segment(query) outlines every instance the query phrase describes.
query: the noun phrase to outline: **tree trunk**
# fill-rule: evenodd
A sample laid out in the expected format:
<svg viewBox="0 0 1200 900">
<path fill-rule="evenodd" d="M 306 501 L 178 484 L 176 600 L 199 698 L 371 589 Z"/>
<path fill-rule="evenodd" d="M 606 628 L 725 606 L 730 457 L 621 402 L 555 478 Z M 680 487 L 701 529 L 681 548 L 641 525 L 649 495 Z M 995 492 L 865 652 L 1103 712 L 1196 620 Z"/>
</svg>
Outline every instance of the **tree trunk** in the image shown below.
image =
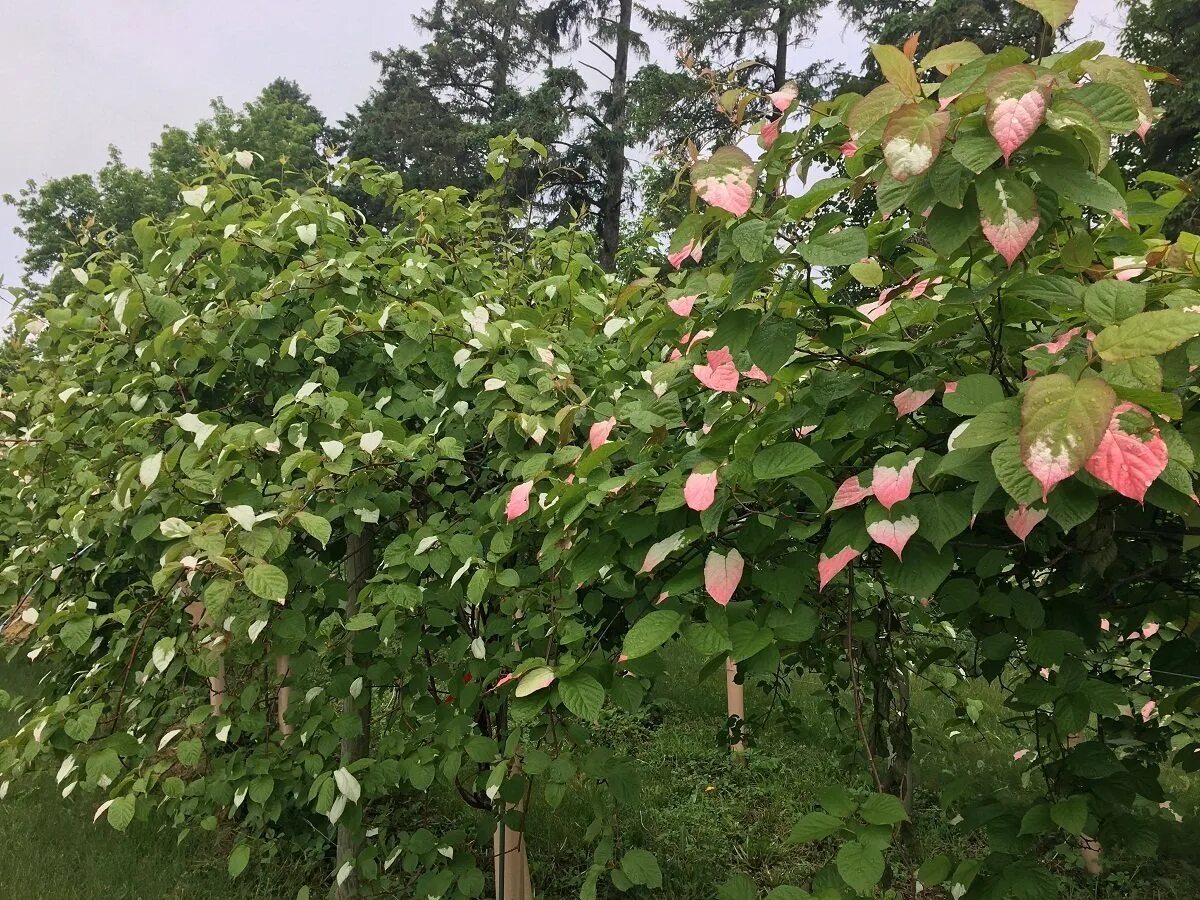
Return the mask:
<svg viewBox="0 0 1200 900">
<path fill-rule="evenodd" d="M 625 172 L 627 82 L 633 5 L 633 0 L 620 0 L 620 12 L 615 45 L 613 75 L 610 86 L 610 102 L 605 118 L 606 128 L 605 139 L 605 184 L 600 213 L 600 263 L 605 272 L 615 271 L 619 243 Z"/>
<path fill-rule="evenodd" d="M 729 733 L 730 747 L 734 760 L 740 762 L 744 760 L 745 744 L 740 738 L 741 731 L 744 727 L 745 716 L 744 693 L 744 685 L 736 683 L 736 677 L 738 673 L 737 665 L 732 658 L 727 658 L 726 663 L 727 687 L 727 707 L 728 717 L 737 719 L 738 736 L 736 740 L 732 728 Z"/>
<path fill-rule="evenodd" d="M 787 2 L 781 2 L 775 30 L 776 45 L 775 60 L 773 71 L 774 84 L 772 89 L 779 91 L 787 81 L 787 65 L 792 15 Z"/>
<path fill-rule="evenodd" d="M 870 665 L 874 688 L 872 708 L 871 751 L 881 764 L 878 768 L 882 790 L 898 797 L 911 820 L 900 824 L 900 845 L 910 862 L 918 858 L 914 831 L 911 824 L 914 788 L 913 738 L 909 707 L 910 691 L 908 672 L 894 654 L 892 636 L 897 627 L 891 605 L 885 597 L 877 606 L 877 636 L 875 642 L 864 642 L 864 653 Z"/>
<path fill-rule="evenodd" d="M 347 593 L 343 608 L 344 617 L 347 621 L 357 612 L 359 594 L 374 570 L 374 526 L 369 525 L 359 534 L 348 537 L 346 567 Z M 356 705 L 361 725 L 360 734 L 341 740 L 341 766 L 346 767 L 369 755 L 372 705 L 370 684 L 364 680 L 363 686 L 358 698 L 347 698 L 347 712 L 352 712 Z M 356 830 L 345 824 L 339 824 L 337 834 L 337 849 L 336 864 L 338 872 L 346 862 L 355 863 L 360 849 L 360 828 Z M 337 900 L 348 900 L 359 896 L 359 882 L 357 870 L 352 870 L 337 889 Z M 345 660 L 348 668 L 364 670 L 367 661 L 357 657 L 348 645 Z"/>
</svg>

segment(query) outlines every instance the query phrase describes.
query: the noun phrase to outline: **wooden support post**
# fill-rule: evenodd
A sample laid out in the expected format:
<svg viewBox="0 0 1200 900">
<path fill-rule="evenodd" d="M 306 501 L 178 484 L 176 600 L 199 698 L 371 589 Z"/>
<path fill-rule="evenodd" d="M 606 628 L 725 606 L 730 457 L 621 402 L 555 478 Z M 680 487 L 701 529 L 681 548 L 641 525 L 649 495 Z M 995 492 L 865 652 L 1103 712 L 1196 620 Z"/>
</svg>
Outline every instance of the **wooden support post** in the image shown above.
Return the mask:
<svg viewBox="0 0 1200 900">
<path fill-rule="evenodd" d="M 367 525 L 361 533 L 348 537 L 346 562 L 347 594 L 343 609 L 344 620 L 348 621 L 357 613 L 359 593 L 374 572 L 374 526 Z M 344 768 L 369 755 L 372 711 L 371 686 L 364 678 L 362 690 L 358 697 L 347 699 L 347 712 L 353 712 L 356 706 L 361 725 L 359 734 L 343 739 L 341 746 L 341 763 Z M 362 829 L 353 829 L 347 824 L 339 824 L 337 833 L 336 866 L 339 872 L 346 863 L 354 864 L 361 849 L 359 836 Z M 350 900 L 360 895 L 360 884 L 357 871 L 353 869 L 337 888 L 337 900 Z M 347 646 L 345 659 L 348 669 L 361 668 L 364 662 L 355 656 L 352 646 Z"/>
</svg>

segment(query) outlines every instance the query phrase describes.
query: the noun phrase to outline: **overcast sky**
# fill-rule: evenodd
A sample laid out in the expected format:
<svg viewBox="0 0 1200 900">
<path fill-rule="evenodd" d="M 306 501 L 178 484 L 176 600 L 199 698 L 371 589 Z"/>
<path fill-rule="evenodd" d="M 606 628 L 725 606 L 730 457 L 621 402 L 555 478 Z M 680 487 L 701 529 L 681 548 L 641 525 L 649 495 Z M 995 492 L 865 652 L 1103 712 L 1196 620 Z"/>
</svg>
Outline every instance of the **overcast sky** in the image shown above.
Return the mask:
<svg viewBox="0 0 1200 900">
<path fill-rule="evenodd" d="M 149 147 L 166 124 L 188 126 L 207 115 L 209 101 L 217 95 L 236 108 L 278 75 L 296 80 L 331 121 L 337 121 L 366 95 L 378 75 L 369 53 L 422 42 L 410 18 L 427 0 L 243 0 L 237 3 L 167 0 L 0 0 L 5 52 L 0 53 L 0 194 L 17 191 L 25 181 L 97 170 L 106 160 L 108 144 L 117 145 L 130 165 L 144 165 Z M 861 37 L 835 14 L 832 9 L 820 22 L 807 57 L 857 62 L 862 56 Z M 1080 0 L 1074 36 L 1092 35 L 1111 42 L 1121 18 L 1113 0 Z M 22 241 L 11 232 L 17 220 L 11 207 L 0 203 L 0 273 L 10 285 L 18 280 Z M 680 7 L 680 0 L 667 0 L 660 5 Z"/>
</svg>

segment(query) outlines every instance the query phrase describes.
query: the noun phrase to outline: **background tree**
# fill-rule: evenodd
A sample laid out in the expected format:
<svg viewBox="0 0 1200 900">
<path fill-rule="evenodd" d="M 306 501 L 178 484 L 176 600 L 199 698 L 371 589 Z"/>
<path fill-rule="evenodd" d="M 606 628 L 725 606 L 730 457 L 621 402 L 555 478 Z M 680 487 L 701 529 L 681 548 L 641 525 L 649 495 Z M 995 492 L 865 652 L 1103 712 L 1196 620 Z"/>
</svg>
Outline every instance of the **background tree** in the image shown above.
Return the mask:
<svg viewBox="0 0 1200 900">
<path fill-rule="evenodd" d="M 515 131 L 552 148 L 565 137 L 571 123 L 571 110 L 585 87 L 578 73 L 550 65 L 550 42 L 528 0 L 468 0 L 452 3 L 441 0 L 413 19 L 430 40 L 418 50 L 399 48 L 372 56 L 381 67 L 380 81 L 365 100 L 341 123 L 339 137 L 351 158 L 368 157 L 401 174 L 412 187 L 434 189 L 452 185 L 476 192 L 489 184 L 486 169 L 489 139 Z M 539 182 L 541 170 L 527 170 L 522 188 L 528 194 Z"/>
<path fill-rule="evenodd" d="M 575 208 L 590 207 L 596 209 L 600 248 L 599 262 L 608 272 L 615 269 L 619 245 L 622 214 L 626 201 L 627 150 L 630 144 L 628 83 L 631 73 L 631 54 L 645 55 L 648 49 L 641 35 L 633 29 L 634 0 L 555 0 L 543 11 L 542 20 L 547 34 L 552 36 L 556 49 L 579 50 L 584 38 L 607 59 L 612 66 L 607 72 L 583 63 L 605 79 L 605 86 L 594 95 L 594 101 L 576 109 L 581 130 L 567 152 L 567 166 L 575 175 L 567 194 Z"/>
<path fill-rule="evenodd" d="M 293 187 L 310 183 L 321 167 L 326 127 L 324 116 L 312 105 L 309 97 L 292 80 L 275 79 L 240 110 L 233 110 L 218 98 L 211 103 L 212 116 L 189 129 L 167 126 L 151 150 L 146 168 L 129 167 L 115 147 L 110 148 L 108 162 L 95 174 L 80 174 L 50 179 L 40 184 L 30 179 L 17 196 L 5 195 L 5 201 L 15 206 L 22 224 L 16 231 L 28 244 L 23 260 L 27 284 L 42 281 L 68 252 L 122 251 L 130 248 L 129 239 L 132 223 L 145 216 L 161 216 L 180 205 L 179 192 L 203 170 L 205 150 L 226 153 L 244 149 L 259 155 L 266 173 Z"/>
<path fill-rule="evenodd" d="M 1144 136 L 1144 147 L 1129 141 L 1130 153 L 1139 165 L 1171 173 L 1186 179 L 1188 196 L 1168 220 L 1168 231 L 1200 231 L 1200 78 L 1200 55 L 1195 51 L 1200 44 L 1200 5 L 1186 0 L 1130 0 L 1126 4 L 1126 23 L 1120 40 L 1123 51 L 1138 61 L 1165 71 L 1176 77 L 1152 82 L 1149 95 L 1162 114 Z"/>
<path fill-rule="evenodd" d="M 901 45 L 911 36 L 920 33 L 920 48 L 930 49 L 961 40 L 970 40 L 988 54 L 1009 45 L 1020 47 L 1035 57 L 1052 52 L 1055 32 L 1037 12 L 1013 0 L 933 0 L 929 2 L 909 2 L 905 0 L 838 0 L 838 8 L 845 17 L 873 43 Z M 864 58 L 864 74 L 878 75 L 878 66 L 868 53 Z"/>
</svg>

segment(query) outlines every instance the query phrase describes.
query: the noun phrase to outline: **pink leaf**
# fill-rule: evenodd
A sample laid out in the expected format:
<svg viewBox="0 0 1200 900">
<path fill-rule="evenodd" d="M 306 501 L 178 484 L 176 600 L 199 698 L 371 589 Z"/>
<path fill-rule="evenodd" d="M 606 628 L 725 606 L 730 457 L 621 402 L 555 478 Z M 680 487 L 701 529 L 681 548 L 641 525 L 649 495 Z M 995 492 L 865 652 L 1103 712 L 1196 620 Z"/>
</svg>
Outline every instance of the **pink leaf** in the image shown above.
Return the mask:
<svg viewBox="0 0 1200 900">
<path fill-rule="evenodd" d="M 589 442 L 590 448 L 594 451 L 598 449 L 608 441 L 609 436 L 616 424 L 616 417 L 610 417 L 609 419 L 595 423 L 590 427 L 589 434 Z"/>
<path fill-rule="evenodd" d="M 898 417 L 908 415 L 920 408 L 935 394 L 934 390 L 917 391 L 911 388 L 907 388 L 894 396 L 893 401 Z"/>
<path fill-rule="evenodd" d="M 679 297 L 669 301 L 667 305 L 674 313 L 682 317 L 686 317 L 690 315 L 699 295 L 689 295 Z"/>
<path fill-rule="evenodd" d="M 819 585 L 819 590 L 823 590 L 830 581 L 852 561 L 862 553 L 849 545 L 831 557 L 823 553 L 819 557 L 818 563 Z"/>
<path fill-rule="evenodd" d="M 529 507 L 529 495 L 534 484 L 532 480 L 521 483 L 512 489 L 506 507 L 507 520 L 511 522 L 525 513 Z"/>
<path fill-rule="evenodd" d="M 683 531 L 679 531 L 662 540 L 655 542 L 649 549 L 639 573 L 649 573 L 670 554 L 683 545 Z"/>
<path fill-rule="evenodd" d="M 724 606 L 729 603 L 742 577 L 744 569 L 744 562 L 739 552 L 734 548 L 725 557 L 715 551 L 711 551 L 706 561 L 704 569 L 705 587 L 706 591 L 719 605 Z"/>
<path fill-rule="evenodd" d="M 1114 407 L 1108 426 L 1096 450 L 1085 464 L 1088 472 L 1124 496 L 1142 503 L 1149 487 L 1165 469 L 1168 461 L 1168 451 L 1158 428 L 1145 409 L 1126 401 Z M 1138 420 L 1139 433 L 1130 433 L 1124 430 L 1124 423 L 1130 418 Z"/>
<path fill-rule="evenodd" d="M 1144 141 L 1147 133 L 1153 124 L 1153 120 L 1143 112 L 1139 112 L 1139 123 L 1136 129 L 1138 136 Z"/>
<path fill-rule="evenodd" d="M 491 688 L 489 692 L 496 691 L 512 681 L 517 677 L 515 673 L 509 673 L 503 674 Z"/>
<path fill-rule="evenodd" d="M 1020 749 L 1013 754 L 1013 760 L 1018 761 L 1028 754 L 1028 749 Z"/>
<path fill-rule="evenodd" d="M 1113 271 L 1116 279 L 1122 281 L 1129 281 L 1145 273 L 1146 263 L 1145 257 L 1133 256 L 1115 256 L 1113 260 Z"/>
<path fill-rule="evenodd" d="M 1047 342 L 1032 345 L 1028 350 L 1044 349 L 1052 355 L 1056 355 L 1062 351 L 1071 341 L 1081 333 L 1081 327 L 1075 327 Z"/>
<path fill-rule="evenodd" d="M 763 147 L 769 150 L 779 137 L 782 119 L 775 119 L 763 123 L 760 132 L 760 139 Z"/>
<path fill-rule="evenodd" d="M 1044 120 L 1046 108 L 1046 96 L 1040 88 L 1035 88 L 1017 97 L 1010 97 L 993 102 L 989 107 L 987 118 L 988 127 L 1000 148 L 1007 165 L 1012 154 L 1031 137 Z"/>
<path fill-rule="evenodd" d="M 1001 223 L 982 222 L 982 229 L 986 238 L 1001 255 L 1010 267 L 1039 227 L 1040 219 L 1035 215 L 1032 219 L 1022 220 L 1015 212 L 1009 211 Z"/>
<path fill-rule="evenodd" d="M 957 381 L 947 381 L 944 385 L 944 393 L 948 394 L 956 392 L 957 388 Z"/>
<path fill-rule="evenodd" d="M 1149 639 L 1159 632 L 1161 626 L 1157 623 L 1152 622 L 1147 624 L 1143 627 L 1142 634 L 1143 639 Z"/>
<path fill-rule="evenodd" d="M 767 375 L 758 365 L 753 365 L 750 370 L 741 374 L 750 379 L 768 384 L 771 382 L 771 376 Z"/>
<path fill-rule="evenodd" d="M 1032 188 L 1007 170 L 990 170 L 976 182 L 976 193 L 981 212 L 981 225 L 985 236 L 1010 267 L 1036 232 L 1040 223 L 1037 200 Z"/>
<path fill-rule="evenodd" d="M 797 85 L 793 82 L 787 82 L 778 90 L 768 94 L 770 101 L 776 110 L 782 113 L 787 111 L 798 98 L 799 90 Z"/>
<path fill-rule="evenodd" d="M 918 516 L 908 515 L 895 520 L 883 519 L 867 524 L 866 528 L 867 532 L 874 541 L 888 547 L 896 554 L 898 558 L 902 558 L 902 552 L 909 539 L 915 534 L 919 526 Z"/>
<path fill-rule="evenodd" d="M 1009 528 L 1018 539 L 1024 542 L 1033 528 L 1045 518 L 1048 511 L 1045 509 L 1037 510 L 1029 508 L 1026 504 L 1021 504 L 1016 508 L 1006 513 L 1005 520 Z"/>
<path fill-rule="evenodd" d="M 900 468 L 875 464 L 872 475 L 872 483 L 875 499 L 887 509 L 908 498 L 911 492 L 914 472 L 919 462 L 918 458 L 906 461 Z"/>
<path fill-rule="evenodd" d="M 834 496 L 828 511 L 830 512 L 854 505 L 869 497 L 873 496 L 873 490 L 871 486 L 863 487 L 860 482 L 860 476 L 854 475 L 845 480 L 838 489 Z"/>
<path fill-rule="evenodd" d="M 714 351 L 707 351 L 707 365 L 694 365 L 692 371 L 699 382 L 714 392 L 733 392 L 737 390 L 739 379 L 739 373 L 732 359 L 729 349 L 725 347 Z"/>
<path fill-rule="evenodd" d="M 854 156 L 858 152 L 859 148 L 857 144 L 852 140 L 848 140 L 841 145 L 839 149 L 843 158 L 849 158 Z"/>
<path fill-rule="evenodd" d="M 668 260 L 674 269 L 679 269 L 685 260 L 690 256 L 694 256 L 698 251 L 695 240 L 686 242 L 677 252 L 668 254 Z"/>
<path fill-rule="evenodd" d="M 884 316 L 889 311 L 891 304 L 891 300 L 880 300 L 861 304 L 856 307 L 857 311 L 873 322 Z"/>
<path fill-rule="evenodd" d="M 710 204 L 740 217 L 748 212 L 752 205 L 754 197 L 754 163 L 744 151 L 734 146 L 725 146 L 715 151 L 710 158 L 693 164 L 691 171 L 693 185 L 698 195 Z"/>
<path fill-rule="evenodd" d="M 1109 632 L 1111 628 L 1111 625 L 1108 619 L 1102 618 L 1099 626 L 1101 630 L 1105 632 Z"/>
<path fill-rule="evenodd" d="M 715 492 L 718 482 L 718 476 L 717 471 L 709 473 L 692 472 L 686 480 L 683 493 L 686 504 L 691 509 L 698 512 L 702 512 L 710 507 L 714 501 Z"/>
<path fill-rule="evenodd" d="M 1111 214 L 1127 229 L 1131 229 L 1130 222 L 1126 211 L 1119 208 L 1115 208 L 1111 210 Z"/>
<path fill-rule="evenodd" d="M 1148 722 L 1155 711 L 1157 706 L 1156 701 L 1152 700 L 1148 700 L 1140 710 L 1140 715 L 1144 722 Z"/>
</svg>

